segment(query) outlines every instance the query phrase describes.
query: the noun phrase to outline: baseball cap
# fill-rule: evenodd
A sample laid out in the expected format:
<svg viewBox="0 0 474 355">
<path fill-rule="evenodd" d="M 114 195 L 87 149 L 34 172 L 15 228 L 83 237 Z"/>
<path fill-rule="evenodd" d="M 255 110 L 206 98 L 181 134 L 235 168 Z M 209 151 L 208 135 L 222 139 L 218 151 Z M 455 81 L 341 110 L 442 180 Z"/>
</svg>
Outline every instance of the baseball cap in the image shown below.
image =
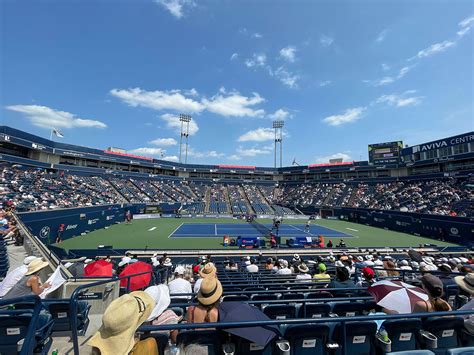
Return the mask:
<svg viewBox="0 0 474 355">
<path fill-rule="evenodd" d="M 185 268 L 182 266 L 180 265 L 175 268 L 175 273 L 179 275 L 184 275 L 185 271 Z"/>
</svg>

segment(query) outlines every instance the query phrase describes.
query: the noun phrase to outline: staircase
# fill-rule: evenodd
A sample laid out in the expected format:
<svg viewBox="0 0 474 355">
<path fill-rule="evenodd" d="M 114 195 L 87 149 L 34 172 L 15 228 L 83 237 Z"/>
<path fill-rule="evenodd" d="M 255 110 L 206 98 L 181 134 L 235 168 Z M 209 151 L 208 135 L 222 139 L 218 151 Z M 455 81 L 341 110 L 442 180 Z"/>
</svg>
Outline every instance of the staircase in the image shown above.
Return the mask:
<svg viewBox="0 0 474 355">
<path fill-rule="evenodd" d="M 209 213 L 210 209 L 210 186 L 206 186 L 205 195 L 205 208 L 204 212 L 207 213 Z"/>
<path fill-rule="evenodd" d="M 250 213 L 256 213 L 254 209 L 252 207 L 249 199 L 246 193 L 244 188 L 240 185 L 238 185 L 238 190 L 241 196 L 244 200 L 247 208 Z"/>
</svg>

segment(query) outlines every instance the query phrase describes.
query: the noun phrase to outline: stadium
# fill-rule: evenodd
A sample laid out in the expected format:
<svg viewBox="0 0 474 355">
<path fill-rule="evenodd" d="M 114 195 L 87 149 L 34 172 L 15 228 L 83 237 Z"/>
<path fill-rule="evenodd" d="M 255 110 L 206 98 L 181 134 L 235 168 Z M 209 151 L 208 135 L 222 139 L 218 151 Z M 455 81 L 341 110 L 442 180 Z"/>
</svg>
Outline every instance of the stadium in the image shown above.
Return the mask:
<svg viewBox="0 0 474 355">
<path fill-rule="evenodd" d="M 461 1 L 425 3 L 328 2 L 218 2 L 186 0 L 146 0 L 138 2 L 5 2 L 0 5 L 5 15 L 2 30 L 0 153 L 0 355 L 61 354 L 152 355 L 474 355 L 474 151 L 472 71 L 472 8 Z"/>
</svg>

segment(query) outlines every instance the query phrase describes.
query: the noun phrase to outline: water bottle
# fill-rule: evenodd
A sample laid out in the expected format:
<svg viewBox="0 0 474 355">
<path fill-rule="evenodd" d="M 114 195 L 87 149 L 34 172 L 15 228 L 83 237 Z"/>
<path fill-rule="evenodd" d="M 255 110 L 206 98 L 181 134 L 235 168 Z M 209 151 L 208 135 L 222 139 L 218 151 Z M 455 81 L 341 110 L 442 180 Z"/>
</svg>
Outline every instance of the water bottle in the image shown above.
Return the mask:
<svg viewBox="0 0 474 355">
<path fill-rule="evenodd" d="M 380 329 L 379 333 L 381 337 L 382 340 L 387 343 L 389 340 L 388 334 L 386 330 L 385 330 L 383 326 Z"/>
<path fill-rule="evenodd" d="M 171 355 L 178 355 L 179 351 L 178 346 L 177 348 L 176 344 L 172 343 L 170 339 L 168 343 L 169 353 Z"/>
<path fill-rule="evenodd" d="M 54 355 L 58 355 L 58 349 L 54 349 L 51 354 Z"/>
</svg>

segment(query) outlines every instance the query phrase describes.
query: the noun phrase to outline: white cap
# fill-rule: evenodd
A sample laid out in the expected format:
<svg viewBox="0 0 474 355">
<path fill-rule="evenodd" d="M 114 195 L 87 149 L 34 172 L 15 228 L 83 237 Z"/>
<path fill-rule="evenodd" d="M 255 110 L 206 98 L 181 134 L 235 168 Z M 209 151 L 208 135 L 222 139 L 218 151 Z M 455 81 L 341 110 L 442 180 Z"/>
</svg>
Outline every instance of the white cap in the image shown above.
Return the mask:
<svg viewBox="0 0 474 355">
<path fill-rule="evenodd" d="M 382 266 L 384 265 L 382 260 L 378 259 L 374 261 L 373 260 L 373 264 L 377 266 Z"/>
<path fill-rule="evenodd" d="M 85 264 L 88 264 L 93 262 L 93 260 L 89 258 L 86 258 L 84 261 Z"/>
<path fill-rule="evenodd" d="M 286 260 L 281 260 L 281 262 L 280 262 L 282 266 L 286 268 L 287 266 L 288 268 L 288 261 Z"/>
<path fill-rule="evenodd" d="M 345 265 L 342 261 L 338 260 L 337 262 L 336 260 L 335 266 L 338 267 L 345 267 Z"/>
<path fill-rule="evenodd" d="M 362 262 L 364 260 L 362 256 L 357 256 L 357 260 L 360 262 Z"/>
<path fill-rule="evenodd" d="M 185 268 L 183 266 L 179 265 L 175 268 L 175 273 L 177 273 L 179 275 L 184 275 L 185 271 Z"/>
<path fill-rule="evenodd" d="M 293 257 L 295 260 L 299 260 L 300 258 L 300 256 L 298 254 L 294 254 Z"/>
<path fill-rule="evenodd" d="M 129 257 L 123 257 L 119 263 L 118 266 L 121 267 L 125 265 L 130 263 L 133 260 Z"/>
<path fill-rule="evenodd" d="M 401 260 L 400 264 L 404 266 L 408 266 L 408 261 L 406 260 Z"/>
<path fill-rule="evenodd" d="M 66 262 L 64 265 L 64 267 L 68 268 L 74 264 L 71 262 Z"/>
<path fill-rule="evenodd" d="M 34 260 L 38 258 L 35 256 L 27 256 L 24 260 L 24 265 L 28 265 Z"/>
</svg>

